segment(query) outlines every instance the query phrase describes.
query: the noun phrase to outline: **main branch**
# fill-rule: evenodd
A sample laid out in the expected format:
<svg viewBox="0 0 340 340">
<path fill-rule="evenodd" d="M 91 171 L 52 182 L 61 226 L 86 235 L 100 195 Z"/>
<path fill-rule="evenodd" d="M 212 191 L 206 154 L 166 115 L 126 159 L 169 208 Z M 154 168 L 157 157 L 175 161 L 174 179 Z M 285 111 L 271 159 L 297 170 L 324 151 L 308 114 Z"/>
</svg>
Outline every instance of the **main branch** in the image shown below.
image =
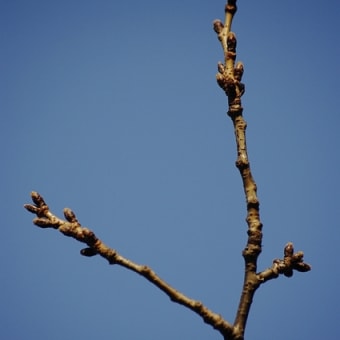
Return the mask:
<svg viewBox="0 0 340 340">
<path fill-rule="evenodd" d="M 293 275 L 293 269 L 300 271 L 309 271 L 311 267 L 303 262 L 303 252 L 294 253 L 292 242 L 288 243 L 284 250 L 284 260 L 274 260 L 272 267 L 258 274 L 257 273 L 257 261 L 262 249 L 262 224 L 260 218 L 259 208 L 260 204 L 257 195 L 257 186 L 252 174 L 247 152 L 246 135 L 245 131 L 247 126 L 246 122 L 242 116 L 243 112 L 241 101 L 241 97 L 244 93 L 245 87 L 241 81 L 244 69 L 243 64 L 239 62 L 235 64 L 237 40 L 235 35 L 231 30 L 232 22 L 234 15 L 237 11 L 236 0 L 229 0 L 225 7 L 225 20 L 224 24 L 219 20 L 214 20 L 214 29 L 222 46 L 224 54 L 224 63 L 218 63 L 218 72 L 216 77 L 219 85 L 223 90 L 228 98 L 228 114 L 233 123 L 237 148 L 237 155 L 236 166 L 241 174 L 247 207 L 248 241 L 242 253 L 245 261 L 245 273 L 243 287 L 237 312 L 234 323 L 234 331 L 235 339 L 241 340 L 244 339 L 244 333 L 248 316 L 255 292 L 262 283 L 276 277 L 282 273 L 289 277 Z"/>
</svg>

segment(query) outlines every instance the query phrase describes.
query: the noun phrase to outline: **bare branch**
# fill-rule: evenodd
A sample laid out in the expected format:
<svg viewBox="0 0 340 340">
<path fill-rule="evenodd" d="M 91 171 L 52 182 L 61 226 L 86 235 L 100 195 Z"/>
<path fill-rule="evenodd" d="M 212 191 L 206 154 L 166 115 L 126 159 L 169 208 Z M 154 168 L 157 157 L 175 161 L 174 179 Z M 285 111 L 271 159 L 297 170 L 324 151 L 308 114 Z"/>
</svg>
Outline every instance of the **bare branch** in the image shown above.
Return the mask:
<svg viewBox="0 0 340 340">
<path fill-rule="evenodd" d="M 89 257 L 99 255 L 106 259 L 111 265 L 115 264 L 120 265 L 139 274 L 161 290 L 173 301 L 186 307 L 198 314 L 203 320 L 221 333 L 225 339 L 229 338 L 232 331 L 232 326 L 219 315 L 213 312 L 206 307 L 199 301 L 189 298 L 172 287 L 158 276 L 150 267 L 143 265 L 139 265 L 128 259 L 122 256 L 115 250 L 108 247 L 89 229 L 82 226 L 77 219 L 75 214 L 71 209 L 65 208 L 64 211 L 65 220 L 59 218 L 52 213 L 40 194 L 32 191 L 31 195 L 34 205 L 30 204 L 23 205 L 30 212 L 38 216 L 32 221 L 37 226 L 43 228 L 52 228 L 57 229 L 65 235 L 73 238 L 87 245 L 88 246 L 80 251 L 81 255 Z"/>
<path fill-rule="evenodd" d="M 221 333 L 225 340 L 244 340 L 244 334 L 247 320 L 255 292 L 260 285 L 283 274 L 287 277 L 293 276 L 294 271 L 305 272 L 311 270 L 311 266 L 303 261 L 303 252 L 294 252 L 294 245 L 290 242 L 285 246 L 283 259 L 275 259 L 271 267 L 258 273 L 257 268 L 257 260 L 262 250 L 262 226 L 259 210 L 260 203 L 257 194 L 257 187 L 251 171 L 246 144 L 246 130 L 247 124 L 242 115 L 243 111 L 241 98 L 245 91 L 245 86 L 241 82 L 245 66 L 240 62 L 235 63 L 237 41 L 236 36 L 231 30 L 232 22 L 237 9 L 235 0 L 228 0 L 225 9 L 225 19 L 223 24 L 220 20 L 214 20 L 213 27 L 222 46 L 224 54 L 224 63 L 218 62 L 217 82 L 228 98 L 228 115 L 233 122 L 237 151 L 236 166 L 241 174 L 246 201 L 247 210 L 248 240 L 243 252 L 245 267 L 244 282 L 239 304 L 233 326 L 225 320 L 220 315 L 213 312 L 206 307 L 199 301 L 191 299 L 175 289 L 157 275 L 150 267 L 137 264 L 121 255 L 115 250 L 108 247 L 89 229 L 81 225 L 72 209 L 64 208 L 64 214 L 65 220 L 59 218 L 51 212 L 41 195 L 36 192 L 31 193 L 33 204 L 26 204 L 25 208 L 36 216 L 32 222 L 37 226 L 43 228 L 52 228 L 57 229 L 65 235 L 73 238 L 88 245 L 80 251 L 81 255 L 88 257 L 99 255 L 107 260 L 111 264 L 117 264 L 137 273 L 142 276 L 165 293 L 172 301 L 182 305 L 198 314 L 203 320 Z"/>
<path fill-rule="evenodd" d="M 256 274 L 257 266 L 257 260 L 262 250 L 262 224 L 260 218 L 259 208 L 260 204 L 257 194 L 257 186 L 252 174 L 248 158 L 245 132 L 247 124 L 242 115 L 243 113 L 241 98 L 245 91 L 245 86 L 241 81 L 244 70 L 243 64 L 239 61 L 235 66 L 237 41 L 235 35 L 231 30 L 231 26 L 234 15 L 237 9 L 236 4 L 236 0 L 228 0 L 225 10 L 225 25 L 219 20 L 215 20 L 213 26 L 218 38 L 221 43 L 224 54 L 224 63 L 218 62 L 218 72 L 216 76 L 218 84 L 225 93 L 228 98 L 228 114 L 232 120 L 234 127 L 237 149 L 237 156 L 236 165 L 241 175 L 247 206 L 248 241 L 243 251 L 243 255 L 245 262 L 245 273 L 244 282 L 239 304 L 234 323 L 234 329 L 235 339 L 243 340 L 247 320 L 254 295 L 258 287 L 263 283 L 273 278 L 277 277 L 281 273 L 288 277 L 292 276 L 294 269 L 301 272 L 310 270 L 312 268 L 307 264 L 303 263 L 303 253 L 299 252 L 293 255 L 293 245 L 289 242 L 285 248 L 284 260 L 274 260 L 273 266 L 260 274 Z"/>
</svg>

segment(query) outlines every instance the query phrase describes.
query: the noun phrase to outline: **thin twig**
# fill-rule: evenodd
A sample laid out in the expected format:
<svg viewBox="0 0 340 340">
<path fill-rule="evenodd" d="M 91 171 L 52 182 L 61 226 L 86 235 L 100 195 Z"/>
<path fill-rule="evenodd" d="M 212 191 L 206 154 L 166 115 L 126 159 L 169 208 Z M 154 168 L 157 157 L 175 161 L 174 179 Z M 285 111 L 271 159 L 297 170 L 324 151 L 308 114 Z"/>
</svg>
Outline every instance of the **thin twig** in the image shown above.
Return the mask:
<svg viewBox="0 0 340 340">
<path fill-rule="evenodd" d="M 58 230 L 65 235 L 84 243 L 88 246 L 79 252 L 84 256 L 90 257 L 95 255 L 99 255 L 106 259 L 111 265 L 116 264 L 122 266 L 139 274 L 161 290 L 173 301 L 186 307 L 198 314 L 203 320 L 221 333 L 225 337 L 229 337 L 232 331 L 232 326 L 219 315 L 213 312 L 206 307 L 199 301 L 189 298 L 171 286 L 157 275 L 150 267 L 144 265 L 140 265 L 122 256 L 115 250 L 108 247 L 89 229 L 82 226 L 77 219 L 74 213 L 71 209 L 65 208 L 64 211 L 65 220 L 59 218 L 51 212 L 48 206 L 40 194 L 32 191 L 31 195 L 34 205 L 30 204 L 23 205 L 27 210 L 37 215 L 33 222 L 36 226 L 43 228 L 53 228 Z"/>
</svg>

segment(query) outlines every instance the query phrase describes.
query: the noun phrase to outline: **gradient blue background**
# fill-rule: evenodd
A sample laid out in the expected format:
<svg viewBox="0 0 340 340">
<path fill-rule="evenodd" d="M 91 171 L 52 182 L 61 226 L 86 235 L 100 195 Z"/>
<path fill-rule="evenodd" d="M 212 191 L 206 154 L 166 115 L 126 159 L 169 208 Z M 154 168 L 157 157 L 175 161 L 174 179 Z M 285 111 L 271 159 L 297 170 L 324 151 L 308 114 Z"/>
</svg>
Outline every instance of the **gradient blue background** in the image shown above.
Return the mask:
<svg viewBox="0 0 340 340">
<path fill-rule="evenodd" d="M 110 266 L 99 257 L 89 259 L 79 255 L 81 244 L 51 229 L 42 230 L 32 225 L 33 216 L 23 209 L 23 204 L 30 202 L 29 192 L 39 191 L 55 213 L 61 216 L 63 207 L 72 207 L 83 225 L 91 228 L 106 243 L 137 263 L 148 264 L 163 278 L 188 296 L 199 300 L 233 322 L 243 279 L 243 260 L 240 254 L 246 242 L 245 201 L 239 173 L 235 167 L 236 153 L 232 123 L 226 115 L 226 98 L 215 82 L 216 64 L 224 55 L 212 27 L 212 20 L 223 19 L 225 1 L 179 0 L 170 1 L 58 0 L 1 0 L 0 4 L 1 52 L 0 108 L 1 112 L 1 224 L 0 337 L 7 340 L 136 339 L 222 339 L 219 334 L 189 310 L 175 304 L 143 278 L 118 266 Z M 244 114 L 247 123 L 248 150 L 261 204 L 261 218 L 264 225 L 263 252 L 259 260 L 259 271 L 268 268 L 274 258 L 281 257 L 285 243 L 293 240 L 296 249 L 305 251 L 305 259 L 314 268 L 307 274 L 296 273 L 292 279 L 281 277 L 262 286 L 257 292 L 247 326 L 246 339 L 266 340 L 339 339 L 340 287 L 338 253 L 340 241 L 339 222 L 339 104 L 339 1 L 240 1 L 233 28 L 238 38 L 238 60 L 244 61 L 246 92 L 243 98 Z"/>
</svg>

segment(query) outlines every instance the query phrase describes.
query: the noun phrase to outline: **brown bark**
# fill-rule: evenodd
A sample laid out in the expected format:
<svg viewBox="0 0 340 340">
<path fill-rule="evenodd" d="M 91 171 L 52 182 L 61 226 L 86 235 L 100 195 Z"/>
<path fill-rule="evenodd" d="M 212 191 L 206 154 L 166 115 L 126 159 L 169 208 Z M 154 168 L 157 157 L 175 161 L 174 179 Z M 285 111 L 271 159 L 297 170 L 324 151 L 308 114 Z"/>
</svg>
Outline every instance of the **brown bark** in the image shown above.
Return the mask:
<svg viewBox="0 0 340 340">
<path fill-rule="evenodd" d="M 257 273 L 257 260 L 262 250 L 262 226 L 259 209 L 260 203 L 257 194 L 257 186 L 252 174 L 247 152 L 246 135 L 246 130 L 247 124 L 243 117 L 243 110 L 241 101 L 241 97 L 245 91 L 245 86 L 241 81 L 244 69 L 243 64 L 239 62 L 235 64 L 237 40 L 235 35 L 231 30 L 232 22 L 234 15 L 237 11 L 236 0 L 229 0 L 225 8 L 225 20 L 224 24 L 219 20 L 215 20 L 214 25 L 214 29 L 222 46 L 224 54 L 224 64 L 218 63 L 218 73 L 216 77 L 219 85 L 223 90 L 228 98 L 228 114 L 232 120 L 234 128 L 237 150 L 237 155 L 236 166 L 241 174 L 247 207 L 247 215 L 246 219 L 248 226 L 248 240 L 242 254 L 245 262 L 245 270 L 243 287 L 238 308 L 233 326 L 233 339 L 243 340 L 247 320 L 254 295 L 258 287 L 263 283 L 283 273 L 285 276 L 289 277 L 293 275 L 293 269 L 303 272 L 312 269 L 309 265 L 303 262 L 303 252 L 294 253 L 293 244 L 289 243 L 284 247 L 284 260 L 274 260 L 272 267 L 260 273 Z"/>
<path fill-rule="evenodd" d="M 257 261 L 262 249 L 262 224 L 260 218 L 259 208 L 260 204 L 257 195 L 257 189 L 255 181 L 252 175 L 247 153 L 246 136 L 246 123 L 243 117 L 243 110 L 240 97 L 244 94 L 245 88 L 241 82 L 244 69 L 243 64 L 239 62 L 235 64 L 237 40 L 235 34 L 231 32 L 232 21 L 237 9 L 235 0 L 228 0 L 225 9 L 225 24 L 218 20 L 214 21 L 214 29 L 221 43 L 224 54 L 224 63 L 218 63 L 217 82 L 228 97 L 228 114 L 232 120 L 234 128 L 237 150 L 237 156 L 236 165 L 242 178 L 247 210 L 248 238 L 243 254 L 245 265 L 244 281 L 239 304 L 234 323 L 232 324 L 223 319 L 220 315 L 210 310 L 199 301 L 189 298 L 171 286 L 157 275 L 150 267 L 138 264 L 122 256 L 115 250 L 107 246 L 89 229 L 81 225 L 72 210 L 65 208 L 64 213 L 65 220 L 59 218 L 51 212 L 41 195 L 36 192 L 30 193 L 34 204 L 26 204 L 25 208 L 37 216 L 32 222 L 37 226 L 43 228 L 52 228 L 57 229 L 65 235 L 73 238 L 87 245 L 87 247 L 81 250 L 81 254 L 88 257 L 99 255 L 106 259 L 111 265 L 119 265 L 139 274 L 161 290 L 174 302 L 178 303 L 197 313 L 204 321 L 220 332 L 225 340 L 243 340 L 247 320 L 254 295 L 258 287 L 265 282 L 283 274 L 287 277 L 291 277 L 294 270 L 305 272 L 311 269 L 309 265 L 303 262 L 303 252 L 294 253 L 293 244 L 289 242 L 285 247 L 283 259 L 275 259 L 271 267 L 261 272 L 257 272 Z"/>
</svg>

